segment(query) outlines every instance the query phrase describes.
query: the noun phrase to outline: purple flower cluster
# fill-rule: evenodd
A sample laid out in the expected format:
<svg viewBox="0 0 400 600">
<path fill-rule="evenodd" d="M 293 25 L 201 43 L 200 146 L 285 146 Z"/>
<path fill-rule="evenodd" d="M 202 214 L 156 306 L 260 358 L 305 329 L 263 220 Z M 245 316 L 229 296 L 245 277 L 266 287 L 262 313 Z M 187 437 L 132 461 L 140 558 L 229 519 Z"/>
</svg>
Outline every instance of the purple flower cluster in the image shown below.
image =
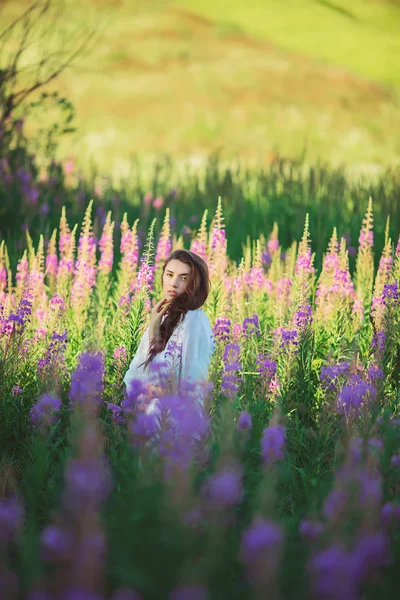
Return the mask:
<svg viewBox="0 0 400 600">
<path fill-rule="evenodd" d="M 262 561 L 272 553 L 276 552 L 278 547 L 282 545 L 283 541 L 283 532 L 281 527 L 277 524 L 258 517 L 243 534 L 241 540 L 240 557 L 242 562 L 249 565 L 255 562 Z"/>
<path fill-rule="evenodd" d="M 104 359 L 102 353 L 98 352 L 93 354 L 89 353 L 82 353 L 79 357 L 79 361 L 78 366 L 72 374 L 71 378 L 70 395 L 70 400 L 73 406 L 77 403 L 91 408 L 95 408 L 100 403 L 103 390 L 103 385 Z"/>
<path fill-rule="evenodd" d="M 215 324 L 213 328 L 213 333 L 216 340 L 220 342 L 228 341 L 230 336 L 231 320 L 225 317 L 217 318 Z"/>
<path fill-rule="evenodd" d="M 211 235 L 211 249 L 214 250 L 217 248 L 225 248 L 226 246 L 226 233 L 224 229 L 213 228 Z"/>
<path fill-rule="evenodd" d="M 206 243 L 198 238 L 194 238 L 192 242 L 190 248 L 191 251 L 198 255 L 206 262 L 208 262 L 207 251 Z"/>
<path fill-rule="evenodd" d="M 385 283 L 383 288 L 382 297 L 386 305 L 391 304 L 397 305 L 399 301 L 399 285 L 397 279 L 393 284 Z"/>
<path fill-rule="evenodd" d="M 373 334 L 371 342 L 371 348 L 377 351 L 382 354 L 385 352 L 386 344 L 386 333 L 383 331 L 379 331 L 375 333 L 373 333 Z"/>
<path fill-rule="evenodd" d="M 32 178 L 32 173 L 23 169 L 24 168 L 18 168 L 16 172 L 16 178 L 20 185 L 20 189 L 24 198 L 30 206 L 37 206 L 37 202 L 39 197 L 39 192 L 37 186 L 33 183 Z"/>
<path fill-rule="evenodd" d="M 367 230 L 363 228 L 360 233 L 359 239 L 358 239 L 360 246 L 360 248 L 372 248 L 374 243 L 374 235 L 372 230 Z"/>
<path fill-rule="evenodd" d="M 22 524 L 24 511 L 20 501 L 16 495 L 13 495 L 9 497 L 0 498 L 0 544 L 14 540 L 16 535 Z"/>
<path fill-rule="evenodd" d="M 57 377 L 61 376 L 62 374 L 67 375 L 67 368 L 65 364 L 64 355 L 68 341 L 68 333 L 66 329 L 62 334 L 59 334 L 55 331 L 53 332 L 51 341 L 43 359 L 38 359 L 38 374 L 43 377 L 49 374 L 51 369 L 57 369 Z"/>
<path fill-rule="evenodd" d="M 109 402 L 108 404 L 107 402 L 107 408 L 111 413 L 112 422 L 116 425 L 121 424 L 124 422 L 123 410 L 121 406 L 115 403 L 113 403 Z"/>
<path fill-rule="evenodd" d="M 296 275 L 302 273 L 300 272 L 311 274 L 315 274 L 315 269 L 312 265 L 312 253 L 309 247 L 304 253 L 299 255 L 296 261 L 295 270 Z"/>
<path fill-rule="evenodd" d="M 6 321 L 3 322 L 2 327 L 0 334 L 10 334 L 12 330 L 21 335 L 30 319 L 32 311 L 32 295 L 28 292 L 26 292 L 19 302 L 16 314 L 11 312 Z"/>
<path fill-rule="evenodd" d="M 350 380 L 348 385 L 343 386 L 337 401 L 337 409 L 348 417 L 351 414 L 358 414 L 361 408 L 365 403 L 367 401 L 374 398 L 376 394 L 376 388 L 372 385 L 362 380 L 357 376 L 355 376 Z"/>
<path fill-rule="evenodd" d="M 348 361 L 334 365 L 328 366 L 324 366 L 321 368 L 320 379 L 324 387 L 330 390 L 334 390 L 338 387 L 339 378 L 343 376 L 347 376 L 349 373 L 350 365 Z"/>
<path fill-rule="evenodd" d="M 240 431 L 249 431 L 252 427 L 252 417 L 250 413 L 246 411 L 242 411 L 239 415 L 237 422 L 237 429 Z"/>
<path fill-rule="evenodd" d="M 320 598 L 357 600 L 360 596 L 361 586 L 368 579 L 370 575 L 388 564 L 390 560 L 389 539 L 385 533 L 378 531 L 374 531 L 360 536 L 352 548 L 348 549 L 339 543 L 335 543 L 314 555 L 309 565 L 309 569 L 312 576 L 312 584 L 313 592 Z"/>
<path fill-rule="evenodd" d="M 155 261 L 156 265 L 160 265 L 160 262 L 165 261 L 171 251 L 172 247 L 172 242 L 170 238 L 165 236 L 161 236 L 158 242 L 157 247 Z"/>
<path fill-rule="evenodd" d="M 298 311 L 294 312 L 293 323 L 296 330 L 302 332 L 311 324 L 312 320 L 312 309 L 311 305 L 307 304 L 299 307 Z"/>
<path fill-rule="evenodd" d="M 132 440 L 134 445 L 140 445 L 152 439 L 156 435 L 159 430 L 158 418 L 156 414 L 148 414 L 144 412 L 138 412 L 135 417 L 130 426 L 130 430 L 132 435 Z"/>
<path fill-rule="evenodd" d="M 232 399 L 238 391 L 241 379 L 237 372 L 241 370 L 242 367 L 240 361 L 240 348 L 239 344 L 228 344 L 225 349 L 223 357 L 224 365 L 224 373 L 221 385 L 221 392 Z"/>
<path fill-rule="evenodd" d="M 47 427 L 56 423 L 57 419 L 57 415 L 60 410 L 62 404 L 60 399 L 48 394 L 43 394 L 37 403 L 33 405 L 30 411 L 30 421 L 35 428 L 39 426 L 42 427 Z"/>
<path fill-rule="evenodd" d="M 245 318 L 242 325 L 242 331 L 245 338 L 249 338 L 253 335 L 259 336 L 260 334 L 260 330 L 259 319 L 257 314 L 254 314 L 253 317 L 249 318 Z"/>
<path fill-rule="evenodd" d="M 223 510 L 234 507 L 241 501 L 243 493 L 241 479 L 242 481 L 242 473 L 240 468 L 236 466 L 230 466 L 223 468 L 211 476 L 206 482 L 204 492 L 207 498 L 207 502 L 209 507 L 214 509 Z"/>
<path fill-rule="evenodd" d="M 285 427 L 282 425 L 271 425 L 264 429 L 261 444 L 261 454 L 263 462 L 268 467 L 285 456 Z"/>
<path fill-rule="evenodd" d="M 292 330 L 287 330 L 281 327 L 280 327 L 272 332 L 274 339 L 279 341 L 279 348 L 285 348 L 289 349 L 298 345 L 298 332 L 296 329 Z"/>
<path fill-rule="evenodd" d="M 317 540 L 320 536 L 324 529 L 324 525 L 322 522 L 308 519 L 303 519 L 300 524 L 299 531 L 302 536 L 308 540 L 311 541 Z"/>
<path fill-rule="evenodd" d="M 136 293 L 140 291 L 143 287 L 147 291 L 152 290 L 154 285 L 154 273 L 155 269 L 154 265 L 148 265 L 146 261 L 142 259 L 137 278 L 136 285 Z"/>
<path fill-rule="evenodd" d="M 275 374 L 277 370 L 277 366 L 276 362 L 267 358 L 262 354 L 258 354 L 256 360 L 257 369 L 260 374 L 264 380 L 270 381 Z"/>
</svg>

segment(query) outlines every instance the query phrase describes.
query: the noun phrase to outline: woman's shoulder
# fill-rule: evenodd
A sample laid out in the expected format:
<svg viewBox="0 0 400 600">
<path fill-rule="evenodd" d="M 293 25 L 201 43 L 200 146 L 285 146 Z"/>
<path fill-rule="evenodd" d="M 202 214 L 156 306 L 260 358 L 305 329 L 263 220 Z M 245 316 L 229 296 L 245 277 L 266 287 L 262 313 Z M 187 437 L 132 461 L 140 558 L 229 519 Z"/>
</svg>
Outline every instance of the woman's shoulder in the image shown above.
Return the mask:
<svg viewBox="0 0 400 600">
<path fill-rule="evenodd" d="M 197 308 L 199 309 L 190 310 L 187 312 L 185 317 L 184 322 L 187 326 L 191 324 L 195 324 L 200 326 L 204 328 L 208 331 L 210 331 L 211 327 L 209 318 L 205 312 L 202 308 Z"/>
</svg>

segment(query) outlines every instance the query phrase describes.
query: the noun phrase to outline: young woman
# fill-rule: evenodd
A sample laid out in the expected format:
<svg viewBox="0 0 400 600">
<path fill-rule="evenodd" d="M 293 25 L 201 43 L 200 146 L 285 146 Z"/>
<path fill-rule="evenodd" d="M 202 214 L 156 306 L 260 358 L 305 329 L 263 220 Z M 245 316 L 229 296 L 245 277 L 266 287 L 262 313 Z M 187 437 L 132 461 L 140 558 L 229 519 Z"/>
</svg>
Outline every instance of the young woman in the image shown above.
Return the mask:
<svg viewBox="0 0 400 600">
<path fill-rule="evenodd" d="M 144 400 L 144 408 L 148 413 L 159 412 L 160 406 L 158 397 L 169 392 L 181 392 L 185 383 L 197 387 L 195 395 L 197 401 L 200 405 L 204 405 L 205 387 L 210 361 L 215 345 L 214 338 L 208 317 L 201 308 L 207 298 L 210 287 L 208 267 L 202 258 L 190 251 L 180 249 L 174 251 L 167 257 L 162 270 L 162 279 L 163 297 L 152 309 L 149 325 L 144 333 L 136 353 L 123 380 L 128 389 L 131 381 L 138 378 L 146 385 L 148 392 Z"/>
</svg>

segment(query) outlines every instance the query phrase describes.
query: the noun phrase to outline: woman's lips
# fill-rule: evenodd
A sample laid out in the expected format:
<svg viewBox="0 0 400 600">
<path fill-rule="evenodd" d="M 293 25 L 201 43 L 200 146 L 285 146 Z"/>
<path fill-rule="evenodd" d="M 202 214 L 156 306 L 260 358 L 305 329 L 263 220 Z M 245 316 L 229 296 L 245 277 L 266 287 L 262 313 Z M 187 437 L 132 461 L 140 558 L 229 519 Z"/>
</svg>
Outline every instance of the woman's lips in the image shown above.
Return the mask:
<svg viewBox="0 0 400 600">
<path fill-rule="evenodd" d="M 170 290 L 171 291 L 166 292 L 170 295 L 175 296 L 179 295 L 175 292 Z"/>
</svg>

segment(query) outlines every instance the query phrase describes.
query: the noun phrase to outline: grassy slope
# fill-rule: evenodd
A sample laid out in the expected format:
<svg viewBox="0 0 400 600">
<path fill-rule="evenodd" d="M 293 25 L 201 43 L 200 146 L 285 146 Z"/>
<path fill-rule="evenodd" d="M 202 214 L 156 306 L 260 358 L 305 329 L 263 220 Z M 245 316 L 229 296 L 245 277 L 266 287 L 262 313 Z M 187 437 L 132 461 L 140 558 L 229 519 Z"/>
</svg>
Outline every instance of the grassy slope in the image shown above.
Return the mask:
<svg viewBox="0 0 400 600">
<path fill-rule="evenodd" d="M 361 75 L 377 80 L 393 84 L 400 85 L 400 70 L 398 66 L 400 53 L 400 1 L 370 0 L 284 0 L 249 0 L 243 2 L 228 0 L 174 0 L 173 5 L 186 8 L 211 19 L 224 23 L 229 27 L 238 27 L 260 39 L 268 40 L 283 48 L 331 63 L 341 65 Z"/>
<path fill-rule="evenodd" d="M 221 0 L 152 1 L 151 6 L 143 1 L 95 0 L 83 4 L 75 0 L 66 0 L 68 18 L 63 19 L 64 29 L 85 23 L 102 23 L 96 45 L 90 57 L 80 61 L 78 67 L 60 78 L 61 89 L 77 105 L 79 136 L 62 146 L 62 155 L 72 154 L 85 162 L 92 153 L 103 170 L 124 171 L 132 151 L 148 156 L 154 152 L 170 152 L 179 158 L 189 155 L 204 156 L 211 150 L 222 149 L 226 158 L 239 155 L 249 160 L 270 161 L 276 151 L 294 157 L 307 147 L 308 159 L 314 160 L 319 156 L 334 163 L 343 161 L 354 165 L 383 164 L 400 161 L 400 127 L 399 94 L 396 88 L 372 82 L 373 78 L 395 83 L 399 73 L 394 64 L 383 59 L 400 46 L 394 31 L 400 24 L 400 8 L 386 3 L 356 0 L 350 4 L 354 19 L 325 5 L 329 2 L 310 0 L 287 0 L 284 11 L 279 0 L 250 0 L 246 3 Z M 369 76 L 371 80 L 338 67 L 312 59 L 307 54 L 337 63 Z M 344 1 L 336 0 L 333 4 L 346 10 Z M 11 5 L 16 12 L 22 2 Z"/>
</svg>

